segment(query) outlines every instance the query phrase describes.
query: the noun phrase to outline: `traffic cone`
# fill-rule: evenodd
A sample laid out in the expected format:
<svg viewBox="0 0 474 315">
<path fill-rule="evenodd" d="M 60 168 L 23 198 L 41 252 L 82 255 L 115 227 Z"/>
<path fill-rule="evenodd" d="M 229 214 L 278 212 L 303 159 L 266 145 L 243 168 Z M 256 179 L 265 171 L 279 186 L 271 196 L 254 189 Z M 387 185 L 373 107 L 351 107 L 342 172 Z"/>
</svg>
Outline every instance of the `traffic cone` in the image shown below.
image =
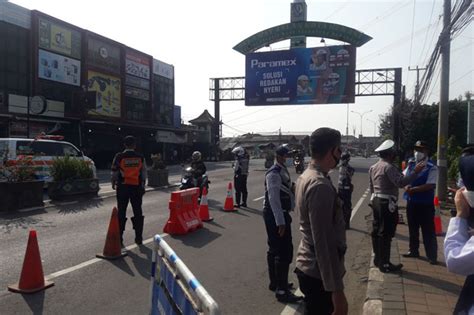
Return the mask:
<svg viewBox="0 0 474 315">
<path fill-rule="evenodd" d="M 234 207 L 234 203 L 232 191 L 232 182 L 229 182 L 228 186 L 227 193 L 224 205 L 223 210 L 229 212 L 233 211 L 237 211 Z"/>
<path fill-rule="evenodd" d="M 208 204 L 207 197 L 207 188 L 205 187 L 204 186 L 202 196 L 199 208 L 199 216 L 201 220 L 206 222 L 210 221 L 214 220 L 212 219 L 214 218 L 210 217 Z"/>
<path fill-rule="evenodd" d="M 438 237 L 439 236 L 443 235 L 441 218 L 440 215 L 440 206 L 438 196 L 436 196 L 434 197 L 435 215 L 434 217 L 435 233 Z"/>
<path fill-rule="evenodd" d="M 44 277 L 38 243 L 37 238 L 37 234 L 35 230 L 30 230 L 29 235 L 28 242 L 20 278 L 19 282 L 13 285 L 8 286 L 8 290 L 17 293 L 34 293 L 48 288 L 54 285 L 54 282 L 46 281 Z"/>
<path fill-rule="evenodd" d="M 127 254 L 126 252 L 122 252 L 121 247 L 120 233 L 118 217 L 118 211 L 116 207 L 114 207 L 112 213 L 107 234 L 106 239 L 105 245 L 102 254 L 96 254 L 96 257 L 111 260 L 117 259 L 126 256 Z"/>
</svg>

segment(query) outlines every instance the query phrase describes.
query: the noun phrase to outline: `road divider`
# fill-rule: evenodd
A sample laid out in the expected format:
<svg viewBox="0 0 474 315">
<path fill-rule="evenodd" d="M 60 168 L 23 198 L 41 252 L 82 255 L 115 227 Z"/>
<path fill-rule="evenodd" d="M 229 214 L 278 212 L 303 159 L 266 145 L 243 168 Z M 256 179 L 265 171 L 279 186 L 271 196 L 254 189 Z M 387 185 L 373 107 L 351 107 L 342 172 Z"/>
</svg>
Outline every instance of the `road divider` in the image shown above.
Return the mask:
<svg viewBox="0 0 474 315">
<path fill-rule="evenodd" d="M 203 227 L 203 225 L 198 212 L 198 201 L 200 189 L 196 187 L 180 191 L 172 192 L 169 204 L 170 217 L 164 227 L 164 232 L 173 235 L 183 235 Z"/>
</svg>

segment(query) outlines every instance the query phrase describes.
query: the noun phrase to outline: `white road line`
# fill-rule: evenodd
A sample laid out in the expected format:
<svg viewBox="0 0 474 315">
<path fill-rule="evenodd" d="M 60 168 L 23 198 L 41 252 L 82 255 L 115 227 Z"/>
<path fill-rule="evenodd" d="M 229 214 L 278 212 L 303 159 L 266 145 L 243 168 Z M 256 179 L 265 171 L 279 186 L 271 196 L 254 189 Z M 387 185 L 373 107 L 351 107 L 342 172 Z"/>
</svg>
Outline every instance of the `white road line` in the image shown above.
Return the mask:
<svg viewBox="0 0 474 315">
<path fill-rule="evenodd" d="M 46 276 L 45 277 L 46 280 L 51 280 L 58 277 L 72 272 L 83 268 L 98 262 L 100 261 L 104 261 L 103 259 L 95 258 L 92 259 L 87 261 L 86 261 L 75 266 L 64 269 Z M 128 251 L 138 247 L 138 245 L 134 244 L 130 245 L 125 248 Z M 153 242 L 154 238 L 153 237 L 143 241 L 143 245 Z M 162 237 L 162 238 L 168 236 L 167 232 L 159 235 Z"/>
<path fill-rule="evenodd" d="M 265 196 L 260 196 L 262 197 L 259 197 L 253 200 L 253 201 L 257 201 L 261 200 L 265 198 Z"/>
<path fill-rule="evenodd" d="M 352 211 L 351 217 L 350 220 L 351 222 L 353 218 L 357 212 L 367 196 L 367 195 L 369 192 L 369 187 L 365 192 L 363 196 L 361 197 Z"/>
<path fill-rule="evenodd" d="M 280 315 L 291 315 L 300 313 L 301 315 L 303 312 L 303 303 L 298 303 L 300 304 L 287 304 L 283 310 Z M 303 295 L 299 288 L 298 288 L 295 293 L 295 295 L 303 296 L 301 295 Z"/>
</svg>

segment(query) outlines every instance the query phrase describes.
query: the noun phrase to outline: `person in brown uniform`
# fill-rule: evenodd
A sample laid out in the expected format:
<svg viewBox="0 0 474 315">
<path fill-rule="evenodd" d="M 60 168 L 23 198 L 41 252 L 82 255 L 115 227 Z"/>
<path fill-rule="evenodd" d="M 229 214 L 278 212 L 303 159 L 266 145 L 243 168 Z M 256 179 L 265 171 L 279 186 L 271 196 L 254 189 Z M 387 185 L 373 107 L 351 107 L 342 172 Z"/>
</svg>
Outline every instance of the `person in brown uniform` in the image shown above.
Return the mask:
<svg viewBox="0 0 474 315">
<path fill-rule="evenodd" d="M 348 310 L 347 302 L 344 292 L 343 277 L 345 273 L 344 258 L 346 246 L 345 221 L 341 202 L 335 189 L 327 173 L 338 165 L 341 155 L 341 135 L 339 131 L 329 128 L 319 128 L 313 132 L 310 139 L 311 159 L 310 164 L 297 181 L 295 196 L 296 210 L 299 216 L 300 224 L 301 239 L 297 253 L 295 272 L 298 278 L 300 289 L 304 295 L 305 307 L 304 314 L 347 314 Z"/>
<path fill-rule="evenodd" d="M 396 154 L 394 148 L 394 142 L 391 140 L 386 140 L 374 151 L 379 153 L 380 158 L 378 162 L 371 166 L 369 170 L 369 185 L 371 193 L 371 207 L 373 211 L 373 227 L 371 235 L 374 255 L 374 264 L 383 273 L 399 271 L 404 266 L 400 264 L 395 265 L 390 262 L 390 255 L 391 241 L 395 234 L 398 217 L 398 208 L 397 204 L 398 200 L 399 190 L 413 181 L 423 169 L 425 165 L 423 161 L 419 163 L 414 167 L 413 173 L 409 176 L 404 176 L 400 170 L 393 164 Z"/>
</svg>

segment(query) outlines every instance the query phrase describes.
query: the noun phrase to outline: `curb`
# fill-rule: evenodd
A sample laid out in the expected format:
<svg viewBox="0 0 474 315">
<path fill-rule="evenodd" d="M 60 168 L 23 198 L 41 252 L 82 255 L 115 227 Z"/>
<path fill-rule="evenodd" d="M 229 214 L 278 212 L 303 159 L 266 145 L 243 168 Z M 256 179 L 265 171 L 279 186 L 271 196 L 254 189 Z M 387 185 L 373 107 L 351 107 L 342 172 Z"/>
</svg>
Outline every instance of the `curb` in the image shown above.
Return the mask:
<svg viewBox="0 0 474 315">
<path fill-rule="evenodd" d="M 367 290 L 365 302 L 364 302 L 362 314 L 365 315 L 382 315 L 383 295 L 384 274 L 380 272 L 378 268 L 374 266 L 373 262 L 374 254 L 372 252 L 369 271 Z"/>
</svg>

